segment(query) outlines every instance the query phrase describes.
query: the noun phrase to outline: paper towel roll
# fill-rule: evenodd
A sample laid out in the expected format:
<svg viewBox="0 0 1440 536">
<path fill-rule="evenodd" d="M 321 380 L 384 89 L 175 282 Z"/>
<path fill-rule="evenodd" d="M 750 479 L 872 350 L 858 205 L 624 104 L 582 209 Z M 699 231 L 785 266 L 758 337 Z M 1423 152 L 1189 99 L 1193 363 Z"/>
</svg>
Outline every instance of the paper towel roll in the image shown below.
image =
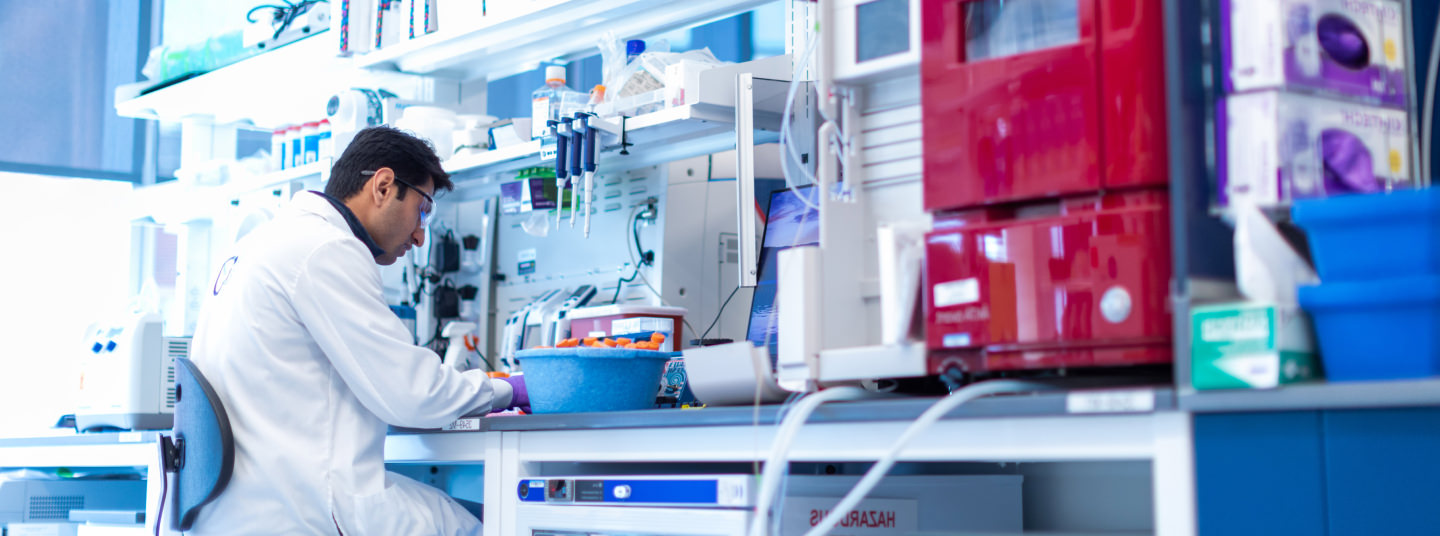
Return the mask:
<svg viewBox="0 0 1440 536">
<path fill-rule="evenodd" d="M 683 358 L 689 385 L 698 400 L 709 406 L 746 405 L 754 403 L 758 390 L 761 403 L 776 403 L 784 400 L 790 394 L 778 386 L 771 371 L 768 356 L 764 350 L 746 341 L 728 344 L 684 350 Z"/>
</svg>

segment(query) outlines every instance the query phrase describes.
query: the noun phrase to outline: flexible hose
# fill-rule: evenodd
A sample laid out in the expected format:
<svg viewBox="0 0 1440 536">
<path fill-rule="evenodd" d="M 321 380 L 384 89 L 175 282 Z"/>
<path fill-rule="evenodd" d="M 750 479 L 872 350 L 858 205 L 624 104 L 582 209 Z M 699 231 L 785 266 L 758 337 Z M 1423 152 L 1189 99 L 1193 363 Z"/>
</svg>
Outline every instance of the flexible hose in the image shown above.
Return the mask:
<svg viewBox="0 0 1440 536">
<path fill-rule="evenodd" d="M 760 491 L 756 504 L 749 533 L 753 536 L 765 536 L 766 526 L 771 514 L 771 509 L 783 478 L 788 468 L 788 452 L 799 430 L 812 413 L 821 405 L 832 401 L 855 400 L 872 396 L 862 389 L 854 387 L 837 387 L 809 395 L 800 400 L 779 426 L 762 474 Z"/>
<path fill-rule="evenodd" d="M 1053 389 L 1047 385 L 1039 383 L 1013 380 L 994 380 L 970 385 L 952 393 L 930 407 L 906 429 L 890 449 L 865 475 L 856 485 L 826 516 L 822 521 L 807 532 L 804 536 L 822 536 L 835 527 L 881 481 L 897 461 L 904 448 L 917 436 L 954 409 L 972 400 L 994 394 L 1039 391 Z"/>
</svg>

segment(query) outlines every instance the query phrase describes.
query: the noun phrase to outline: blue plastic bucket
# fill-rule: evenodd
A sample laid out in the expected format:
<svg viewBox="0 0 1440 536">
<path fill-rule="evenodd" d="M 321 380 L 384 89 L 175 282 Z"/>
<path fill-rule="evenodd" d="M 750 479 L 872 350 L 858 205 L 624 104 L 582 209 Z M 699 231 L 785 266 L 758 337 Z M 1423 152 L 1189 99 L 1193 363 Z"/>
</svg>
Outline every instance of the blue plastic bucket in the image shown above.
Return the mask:
<svg viewBox="0 0 1440 536">
<path fill-rule="evenodd" d="M 1319 276 L 1325 283 L 1373 280 L 1387 278 L 1430 275 L 1440 275 L 1440 189 L 1398 190 L 1387 194 L 1344 195 L 1320 199 L 1297 201 L 1292 208 L 1293 221 L 1306 231 Z"/>
<path fill-rule="evenodd" d="M 1394 278 L 1368 282 L 1330 283 L 1299 289 L 1299 301 L 1314 321 L 1326 377 L 1332 381 L 1378 380 L 1427 377 L 1440 375 L 1440 276 Z"/>
<path fill-rule="evenodd" d="M 533 413 L 565 413 L 634 410 L 653 408 L 666 362 L 679 353 L 644 350 L 601 348 L 563 348 L 559 349 L 537 349 L 520 351 L 517 355 L 522 367 Z"/>
</svg>

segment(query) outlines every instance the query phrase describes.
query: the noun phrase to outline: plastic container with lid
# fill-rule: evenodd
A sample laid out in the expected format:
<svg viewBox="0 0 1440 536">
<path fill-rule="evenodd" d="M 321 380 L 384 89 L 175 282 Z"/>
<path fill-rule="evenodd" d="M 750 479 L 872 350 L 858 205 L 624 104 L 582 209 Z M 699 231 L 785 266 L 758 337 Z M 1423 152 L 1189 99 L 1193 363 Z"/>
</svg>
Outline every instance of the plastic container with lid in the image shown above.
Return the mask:
<svg viewBox="0 0 1440 536">
<path fill-rule="evenodd" d="M 318 159 L 331 159 L 335 158 L 335 151 L 334 140 L 332 136 L 332 128 L 328 119 L 322 119 L 318 125 Z"/>
<path fill-rule="evenodd" d="M 286 142 L 288 150 L 286 154 L 286 160 L 290 168 L 298 167 L 303 165 L 303 146 L 302 127 L 299 125 L 293 125 L 287 128 L 286 135 Z"/>
<path fill-rule="evenodd" d="M 286 140 L 287 127 L 283 127 L 272 130 L 270 170 L 275 171 L 286 169 L 288 167 L 286 158 L 287 154 L 286 147 L 287 147 Z"/>
<path fill-rule="evenodd" d="M 303 123 L 301 130 L 303 152 L 302 155 L 303 163 L 308 164 L 318 161 L 319 146 L 319 122 L 317 121 Z"/>
<path fill-rule="evenodd" d="M 1440 293 L 1440 275 L 1393 278 L 1360 282 L 1329 282 L 1299 289 L 1299 303 L 1313 318 L 1326 376 L 1330 381 L 1351 381 L 1420 378 L 1440 375 Z"/>
</svg>

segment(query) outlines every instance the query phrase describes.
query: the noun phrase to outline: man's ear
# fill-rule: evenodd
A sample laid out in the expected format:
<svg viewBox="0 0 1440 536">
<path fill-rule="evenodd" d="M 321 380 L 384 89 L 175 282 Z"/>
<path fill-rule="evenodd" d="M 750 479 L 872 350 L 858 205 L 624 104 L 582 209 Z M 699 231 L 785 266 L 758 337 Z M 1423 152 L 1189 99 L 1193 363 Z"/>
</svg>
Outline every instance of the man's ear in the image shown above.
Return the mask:
<svg viewBox="0 0 1440 536">
<path fill-rule="evenodd" d="M 392 196 L 396 187 L 394 173 L 392 169 L 387 167 L 380 167 L 367 183 L 366 190 L 371 196 L 372 204 L 377 208 L 381 206 L 385 203 L 387 198 Z"/>
</svg>

